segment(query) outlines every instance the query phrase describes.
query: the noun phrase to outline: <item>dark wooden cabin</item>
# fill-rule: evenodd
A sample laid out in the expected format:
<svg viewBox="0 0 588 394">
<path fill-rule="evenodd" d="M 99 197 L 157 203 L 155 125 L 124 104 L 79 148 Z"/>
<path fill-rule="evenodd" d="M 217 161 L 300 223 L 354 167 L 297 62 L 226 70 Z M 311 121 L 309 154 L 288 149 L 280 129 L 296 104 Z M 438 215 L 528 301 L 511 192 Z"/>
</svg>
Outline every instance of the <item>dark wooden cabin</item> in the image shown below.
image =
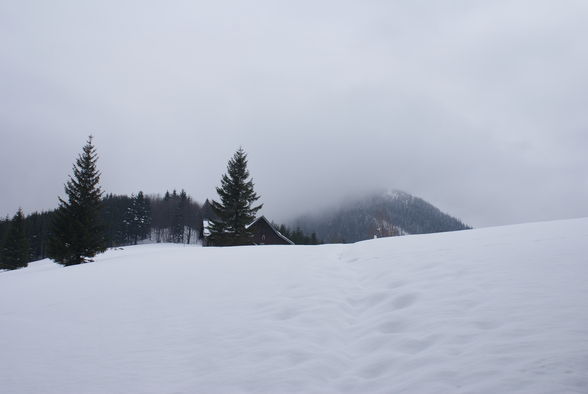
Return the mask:
<svg viewBox="0 0 588 394">
<path fill-rule="evenodd" d="M 263 215 L 254 221 L 254 222 L 247 227 L 253 231 L 252 245 L 294 245 L 294 243 L 275 229 L 267 219 Z M 207 239 L 210 234 L 208 227 L 209 220 L 204 220 L 203 223 L 201 235 L 203 246 L 212 246 Z"/>
<path fill-rule="evenodd" d="M 249 227 L 253 232 L 254 236 L 252 241 L 254 245 L 293 245 L 294 243 L 286 237 L 273 227 L 269 221 L 264 217 L 266 216 L 261 216 L 254 221 Z"/>
</svg>

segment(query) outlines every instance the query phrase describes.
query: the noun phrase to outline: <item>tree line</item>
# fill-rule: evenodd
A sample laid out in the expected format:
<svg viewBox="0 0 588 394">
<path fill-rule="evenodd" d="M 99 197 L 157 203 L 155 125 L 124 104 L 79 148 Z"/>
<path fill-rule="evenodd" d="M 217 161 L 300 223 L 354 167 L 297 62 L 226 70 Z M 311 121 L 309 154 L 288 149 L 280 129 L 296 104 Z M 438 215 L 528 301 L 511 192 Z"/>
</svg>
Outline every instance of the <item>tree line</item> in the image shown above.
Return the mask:
<svg viewBox="0 0 588 394">
<path fill-rule="evenodd" d="M 102 198 L 97 222 L 102 224 L 106 247 L 122 247 L 146 242 L 187 243 L 196 243 L 202 226 L 201 206 L 183 191 L 178 194 L 175 190 L 162 195 L 153 195 L 145 196 L 142 191 L 130 196 L 109 194 Z M 25 217 L 21 209 L 11 218 L 0 219 L 0 269 L 10 269 L 25 266 L 27 262 L 48 258 L 48 246 L 56 211 L 35 212 Z M 23 256 L 15 263 L 15 255 Z"/>
<path fill-rule="evenodd" d="M 104 194 L 99 184 L 100 174 L 96 165 L 98 157 L 91 136 L 73 166 L 73 174 L 65 184 L 65 198 L 59 198 L 59 207 L 53 211 L 35 212 L 25 217 L 20 208 L 13 218 L 0 219 L 0 269 L 13 269 L 27 266 L 28 262 L 49 257 L 59 263 L 67 266 L 91 261 L 94 256 L 110 247 L 117 247 L 149 242 L 195 243 L 203 234 L 203 218 L 210 219 L 210 244 L 218 246 L 248 245 L 252 236 L 248 226 L 255 218 L 256 213 L 263 205 L 252 205 L 259 197 L 253 190 L 254 186 L 247 169 L 247 155 L 241 147 L 229 161 L 226 174 L 221 178 L 221 186 L 216 189 L 220 200 L 207 200 L 202 206 L 183 191 L 166 191 L 164 195 L 146 195 L 141 191 L 130 196 L 109 194 Z M 308 236 L 298 228 L 292 231 L 285 226 L 273 226 L 296 244 L 321 244 L 315 234 Z"/>
<path fill-rule="evenodd" d="M 100 220 L 104 225 L 104 230 L 108 247 L 134 245 L 146 241 L 151 242 L 194 243 L 197 239 L 202 226 L 202 207 L 183 191 L 179 193 L 174 189 L 172 192 L 166 191 L 163 197 L 159 195 L 144 195 L 142 191 L 130 196 L 109 194 L 103 198 Z"/>
<path fill-rule="evenodd" d="M 278 225 L 272 222 L 272 226 L 277 229 L 283 235 L 289 239 L 294 243 L 298 245 L 316 245 L 325 243 L 321 240 L 319 240 L 315 232 L 312 232 L 311 235 L 308 235 L 303 232 L 300 227 L 296 227 L 294 230 L 284 224 Z"/>
</svg>

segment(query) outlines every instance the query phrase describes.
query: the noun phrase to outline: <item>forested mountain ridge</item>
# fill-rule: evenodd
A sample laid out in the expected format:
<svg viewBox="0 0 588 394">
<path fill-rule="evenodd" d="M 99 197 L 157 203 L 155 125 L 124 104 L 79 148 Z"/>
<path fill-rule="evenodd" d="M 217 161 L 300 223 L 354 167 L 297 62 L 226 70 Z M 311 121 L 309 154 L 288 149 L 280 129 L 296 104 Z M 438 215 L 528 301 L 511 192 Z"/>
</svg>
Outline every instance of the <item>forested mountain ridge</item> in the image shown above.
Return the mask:
<svg viewBox="0 0 588 394">
<path fill-rule="evenodd" d="M 379 192 L 349 201 L 336 208 L 320 212 L 316 215 L 307 215 L 300 217 L 292 222 L 292 226 L 301 228 L 305 232 L 315 232 L 318 237 L 326 242 L 355 242 L 372 238 L 409 234 L 419 234 L 463 230 L 471 228 L 459 220 L 443 212 L 431 204 L 422 199 L 401 191 L 395 191 Z"/>
</svg>

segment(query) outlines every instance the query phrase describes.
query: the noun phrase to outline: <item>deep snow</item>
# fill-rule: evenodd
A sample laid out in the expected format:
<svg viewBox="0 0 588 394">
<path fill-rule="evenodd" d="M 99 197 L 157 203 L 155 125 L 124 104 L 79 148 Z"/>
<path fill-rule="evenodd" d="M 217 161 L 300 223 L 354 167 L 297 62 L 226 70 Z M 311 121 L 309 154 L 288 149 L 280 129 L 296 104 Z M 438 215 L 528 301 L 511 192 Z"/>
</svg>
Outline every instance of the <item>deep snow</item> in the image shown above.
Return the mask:
<svg viewBox="0 0 588 394">
<path fill-rule="evenodd" d="M 89 264 L 65 268 L 47 261 L 33 262 L 28 269 L 0 273 L 0 392 L 5 393 L 285 393 L 289 392 L 420 393 L 588 393 L 588 219 L 573 220 L 374 240 L 350 245 L 202 248 L 193 246 L 147 245 L 108 251 Z"/>
</svg>

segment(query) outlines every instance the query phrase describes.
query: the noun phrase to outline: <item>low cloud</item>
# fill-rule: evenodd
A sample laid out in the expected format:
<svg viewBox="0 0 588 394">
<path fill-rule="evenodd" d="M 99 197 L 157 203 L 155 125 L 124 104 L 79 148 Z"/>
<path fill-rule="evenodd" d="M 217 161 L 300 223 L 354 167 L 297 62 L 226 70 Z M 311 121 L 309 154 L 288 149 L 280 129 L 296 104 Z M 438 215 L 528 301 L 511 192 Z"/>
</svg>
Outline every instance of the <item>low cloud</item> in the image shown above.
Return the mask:
<svg viewBox="0 0 588 394">
<path fill-rule="evenodd" d="M 583 106 L 588 100 L 588 53 L 584 40 L 588 32 L 588 5 L 581 1 L 534 1 L 460 2 L 449 6 L 433 2 L 262 2 L 251 8 L 237 1 L 205 2 L 102 2 L 91 4 L 64 1 L 53 3 L 31 1 L 0 5 L 0 84 L 0 176 L 3 186 L 0 213 L 12 215 L 20 205 L 27 211 L 55 207 L 74 160 L 89 133 L 95 134 L 105 190 L 112 193 L 153 192 L 184 188 L 197 200 L 213 197 L 228 159 L 241 144 L 249 154 L 251 171 L 268 216 L 281 221 L 367 189 L 396 188 L 417 194 L 474 227 L 588 215 L 587 138 L 588 113 Z"/>
</svg>

